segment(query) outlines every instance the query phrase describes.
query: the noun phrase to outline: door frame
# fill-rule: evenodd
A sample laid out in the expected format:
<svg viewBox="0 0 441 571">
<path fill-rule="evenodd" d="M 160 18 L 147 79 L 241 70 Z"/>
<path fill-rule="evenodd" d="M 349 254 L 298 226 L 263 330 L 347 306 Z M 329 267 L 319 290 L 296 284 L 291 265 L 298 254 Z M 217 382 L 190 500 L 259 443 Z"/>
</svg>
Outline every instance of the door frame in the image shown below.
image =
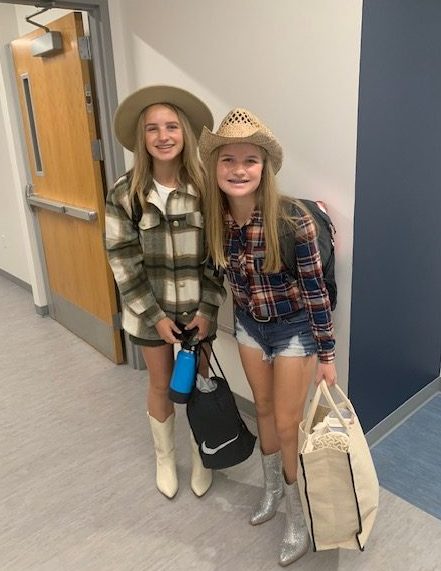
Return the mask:
<svg viewBox="0 0 441 571">
<path fill-rule="evenodd" d="M 111 35 L 110 19 L 107 0 L 0 0 L 4 4 L 27 5 L 39 8 L 55 8 L 88 12 L 92 56 L 96 94 L 98 102 L 98 118 L 100 126 L 101 138 L 105 160 L 104 161 L 104 170 L 107 188 L 111 187 L 121 172 L 125 170 L 123 150 L 114 140 L 112 127 L 114 110 L 116 109 L 118 101 Z M 127 362 L 132 367 L 136 369 L 144 369 L 145 365 L 139 350 L 129 340 L 125 334 L 125 346 Z M 47 278 L 45 275 L 46 293 L 50 291 L 47 286 Z M 46 274 L 44 267 L 42 274 Z"/>
<path fill-rule="evenodd" d="M 111 36 L 111 30 L 108 6 L 108 0 L 57 0 L 53 1 L 45 0 L 0 0 L 0 3 L 27 5 L 39 8 L 55 8 L 88 12 L 89 20 L 91 45 L 95 78 L 96 93 L 98 101 L 98 115 L 101 132 L 101 136 L 105 158 L 104 167 L 107 185 L 110 187 L 125 167 L 123 152 L 121 148 L 114 139 L 112 129 L 112 118 L 118 102 Z"/>
</svg>

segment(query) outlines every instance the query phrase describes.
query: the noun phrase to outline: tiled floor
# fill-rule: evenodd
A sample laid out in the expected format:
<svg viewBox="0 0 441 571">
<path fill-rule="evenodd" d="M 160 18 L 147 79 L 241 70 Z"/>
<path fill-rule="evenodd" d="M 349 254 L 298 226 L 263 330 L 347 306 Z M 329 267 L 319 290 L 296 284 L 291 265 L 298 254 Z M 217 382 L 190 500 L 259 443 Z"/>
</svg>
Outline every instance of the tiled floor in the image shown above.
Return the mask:
<svg viewBox="0 0 441 571">
<path fill-rule="evenodd" d="M 381 486 L 417 507 L 436 517 L 441 520 L 441 394 L 437 394 L 407 419 L 389 435 L 372 448 L 372 452 Z"/>
</svg>

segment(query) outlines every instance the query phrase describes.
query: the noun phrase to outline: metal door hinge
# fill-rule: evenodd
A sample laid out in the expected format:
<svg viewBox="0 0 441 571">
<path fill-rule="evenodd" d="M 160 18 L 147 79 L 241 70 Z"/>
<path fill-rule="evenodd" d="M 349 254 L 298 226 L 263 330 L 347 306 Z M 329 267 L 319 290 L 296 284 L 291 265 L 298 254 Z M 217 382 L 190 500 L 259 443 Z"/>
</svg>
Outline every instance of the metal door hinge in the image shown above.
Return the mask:
<svg viewBox="0 0 441 571">
<path fill-rule="evenodd" d="M 78 37 L 78 48 L 80 59 L 85 60 L 91 60 L 92 58 L 91 45 L 90 40 L 90 36 L 80 36 L 82 37 Z"/>
<path fill-rule="evenodd" d="M 89 84 L 85 84 L 84 87 L 86 109 L 89 114 L 93 114 L 93 101 L 91 85 Z"/>
<path fill-rule="evenodd" d="M 112 320 L 113 328 L 116 330 L 122 330 L 122 315 L 120 311 L 112 316 Z"/>
<path fill-rule="evenodd" d="M 103 161 L 104 159 L 103 148 L 101 139 L 95 139 L 91 142 L 92 154 L 93 160 L 99 161 Z"/>
</svg>

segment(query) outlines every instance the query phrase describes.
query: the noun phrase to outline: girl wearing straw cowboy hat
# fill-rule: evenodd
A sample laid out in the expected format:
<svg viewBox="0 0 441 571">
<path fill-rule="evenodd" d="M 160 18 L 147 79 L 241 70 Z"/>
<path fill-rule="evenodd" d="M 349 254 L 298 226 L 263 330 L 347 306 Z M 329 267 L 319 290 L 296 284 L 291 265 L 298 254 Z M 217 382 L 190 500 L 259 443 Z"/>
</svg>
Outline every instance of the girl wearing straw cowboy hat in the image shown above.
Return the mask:
<svg viewBox="0 0 441 571">
<path fill-rule="evenodd" d="M 331 386 L 336 380 L 334 341 L 329 299 L 323 279 L 315 225 L 311 217 L 299 203 L 278 194 L 275 177 L 282 164 L 282 148 L 271 132 L 255 115 L 245 109 L 234 109 L 225 117 L 215 134 L 204 127 L 199 144 L 201 157 L 207 168 L 208 181 L 206 217 L 208 246 L 215 266 L 224 269 L 233 293 L 236 335 L 242 363 L 255 400 L 264 478 L 264 493 L 249 518 L 252 525 L 262 524 L 274 516 L 282 496 L 286 495 L 286 521 L 279 562 L 283 566 L 295 561 L 308 550 L 309 540 L 296 482 L 298 426 L 302 416 L 309 384 L 314 375 L 317 381 L 324 379 Z M 292 245 L 296 252 L 297 280 L 290 279 L 282 260 L 279 229 L 281 224 L 289 224 L 295 228 L 296 241 Z"/>
<path fill-rule="evenodd" d="M 201 198 L 205 191 L 204 172 L 197 153 L 197 139 L 204 125 L 211 127 L 213 123 L 211 112 L 203 102 L 190 93 L 177 87 L 160 85 L 140 89 L 125 99 L 117 108 L 114 120 L 115 134 L 120 143 L 134 154 L 133 168 L 119 179 L 108 194 L 106 208 L 106 247 L 109 261 L 122 298 L 122 324 L 133 343 L 140 346 L 149 374 L 147 398 L 147 412 L 151 427 L 156 455 L 156 481 L 159 491 L 169 498 L 173 498 L 178 489 L 174 439 L 174 407 L 168 396 L 168 387 L 174 361 L 173 346 L 182 330 L 198 327 L 198 339 L 214 339 L 218 308 L 226 295 L 222 285 L 208 270 L 201 271 L 206 254 L 201 209 Z M 202 496 L 212 484 L 212 472 L 203 467 L 196 444 L 193 439 L 191 488 L 197 496 Z M 207 362 L 201 362 L 201 374 L 208 374 Z"/>
</svg>

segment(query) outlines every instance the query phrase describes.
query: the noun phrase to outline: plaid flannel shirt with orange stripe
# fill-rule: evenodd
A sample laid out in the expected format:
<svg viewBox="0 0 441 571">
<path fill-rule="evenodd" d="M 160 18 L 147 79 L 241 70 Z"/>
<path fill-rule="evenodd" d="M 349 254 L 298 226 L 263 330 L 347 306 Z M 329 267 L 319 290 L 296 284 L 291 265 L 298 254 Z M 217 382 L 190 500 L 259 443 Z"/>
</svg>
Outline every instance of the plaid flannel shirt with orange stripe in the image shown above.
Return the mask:
<svg viewBox="0 0 441 571">
<path fill-rule="evenodd" d="M 226 218 L 228 231 L 226 245 L 228 264 L 226 271 L 235 303 L 249 312 L 259 320 L 294 313 L 304 308 L 308 313 L 318 349 L 318 355 L 321 362 L 332 362 L 335 358 L 335 344 L 329 299 L 324 281 L 315 225 L 309 215 L 299 212 L 298 225 L 295 244 L 297 263 L 297 279 L 293 279 L 287 268 L 283 266 L 279 273 L 263 273 L 263 266 L 265 254 L 265 243 L 262 214 L 256 210 L 244 226 L 239 227 L 229 213 Z"/>
</svg>

